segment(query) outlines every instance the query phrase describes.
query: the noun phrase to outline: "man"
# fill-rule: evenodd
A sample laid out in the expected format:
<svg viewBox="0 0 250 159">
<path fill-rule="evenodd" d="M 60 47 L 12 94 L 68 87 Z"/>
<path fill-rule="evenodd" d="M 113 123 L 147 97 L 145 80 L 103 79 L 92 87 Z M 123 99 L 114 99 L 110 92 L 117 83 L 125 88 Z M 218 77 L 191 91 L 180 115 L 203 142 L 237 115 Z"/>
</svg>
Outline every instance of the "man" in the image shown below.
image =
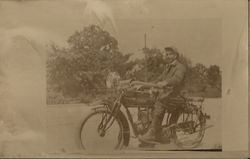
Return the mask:
<svg viewBox="0 0 250 159">
<path fill-rule="evenodd" d="M 179 53 L 174 49 L 170 47 L 166 47 L 163 54 L 163 58 L 166 63 L 165 69 L 164 70 L 162 74 L 159 78 L 160 82 L 154 83 L 139 82 L 137 81 L 133 82 L 132 85 L 140 85 L 143 87 L 151 87 L 158 88 L 162 89 L 154 106 L 155 108 L 153 113 L 153 117 L 152 122 L 149 129 L 147 133 L 142 136 L 139 136 L 139 140 L 146 143 L 154 143 L 152 144 L 159 142 L 161 139 L 161 126 L 163 118 L 164 118 L 165 110 L 168 106 L 168 102 L 170 98 L 176 97 L 180 92 L 182 88 L 184 83 L 184 79 L 186 71 L 186 67 L 182 64 L 179 61 Z"/>
</svg>

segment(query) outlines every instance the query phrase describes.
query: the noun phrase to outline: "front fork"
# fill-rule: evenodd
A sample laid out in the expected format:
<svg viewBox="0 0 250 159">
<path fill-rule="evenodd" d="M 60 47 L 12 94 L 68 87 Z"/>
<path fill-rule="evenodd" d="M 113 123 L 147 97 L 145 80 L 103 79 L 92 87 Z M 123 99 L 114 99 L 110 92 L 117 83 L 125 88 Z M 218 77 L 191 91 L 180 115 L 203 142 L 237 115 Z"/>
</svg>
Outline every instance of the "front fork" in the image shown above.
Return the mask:
<svg viewBox="0 0 250 159">
<path fill-rule="evenodd" d="M 121 106 L 122 105 L 117 102 L 115 102 L 113 107 L 111 109 L 108 104 L 104 104 L 104 106 L 101 106 L 93 108 L 92 110 L 96 111 L 100 109 L 104 109 L 105 110 L 110 111 L 110 113 L 106 113 L 102 115 L 102 118 L 100 123 L 98 127 L 98 132 L 101 137 L 105 136 L 107 130 L 111 127 L 115 120 L 120 109 Z"/>
</svg>

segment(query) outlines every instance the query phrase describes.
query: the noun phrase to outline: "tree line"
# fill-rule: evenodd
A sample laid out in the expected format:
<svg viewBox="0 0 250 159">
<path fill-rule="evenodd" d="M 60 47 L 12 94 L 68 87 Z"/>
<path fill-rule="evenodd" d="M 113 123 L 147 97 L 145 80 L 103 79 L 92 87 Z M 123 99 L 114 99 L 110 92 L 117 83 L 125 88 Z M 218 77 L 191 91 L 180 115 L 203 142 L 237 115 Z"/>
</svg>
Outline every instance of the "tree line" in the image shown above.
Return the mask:
<svg viewBox="0 0 250 159">
<path fill-rule="evenodd" d="M 48 103 L 57 103 L 67 98 L 76 98 L 83 99 L 87 97 L 92 98 L 95 96 L 105 94 L 106 85 L 105 84 L 106 78 L 109 72 L 116 72 L 120 75 L 122 79 L 128 79 L 132 78 L 136 80 L 148 81 L 152 81 L 158 77 L 163 71 L 164 61 L 162 57 L 161 50 L 157 48 L 146 48 L 142 49 L 145 58 L 134 60 L 130 60 L 131 54 L 123 54 L 119 49 L 118 41 L 114 37 L 97 25 L 90 25 L 85 27 L 80 31 L 77 31 L 69 37 L 67 41 L 69 45 L 67 48 L 61 47 L 54 44 L 50 44 L 50 51 L 47 62 L 47 95 Z M 180 57 L 180 61 L 189 69 L 185 81 L 186 89 L 193 94 L 215 97 L 221 97 L 221 71 L 218 65 L 212 65 L 208 67 L 200 63 L 193 65 L 190 59 L 181 54 Z M 209 91 L 213 90 L 209 96 Z"/>
</svg>

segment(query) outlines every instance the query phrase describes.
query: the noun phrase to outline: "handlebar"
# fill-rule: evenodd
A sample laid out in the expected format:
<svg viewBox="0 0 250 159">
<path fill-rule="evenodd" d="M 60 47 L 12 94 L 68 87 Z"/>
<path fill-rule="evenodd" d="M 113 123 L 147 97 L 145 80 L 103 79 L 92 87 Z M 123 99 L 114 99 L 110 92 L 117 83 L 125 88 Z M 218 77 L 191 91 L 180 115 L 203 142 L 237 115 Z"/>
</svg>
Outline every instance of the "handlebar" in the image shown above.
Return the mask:
<svg viewBox="0 0 250 159">
<path fill-rule="evenodd" d="M 156 88 L 154 87 L 141 84 L 137 84 L 140 86 L 143 86 L 138 89 L 135 88 L 137 87 L 134 87 L 130 84 L 134 81 L 132 80 L 123 80 L 119 82 L 119 91 L 120 89 L 123 93 L 127 91 L 127 90 L 131 90 L 140 92 L 147 91 L 151 94 L 157 94 L 163 90 L 167 89 L 171 89 L 174 88 L 170 86 L 163 89 Z M 185 97 L 185 95 L 183 96 L 186 100 L 188 102 L 198 102 L 203 103 L 205 99 L 204 97 L 196 98 L 198 99 L 193 98 Z M 180 95 L 182 96 L 181 93 Z"/>
</svg>

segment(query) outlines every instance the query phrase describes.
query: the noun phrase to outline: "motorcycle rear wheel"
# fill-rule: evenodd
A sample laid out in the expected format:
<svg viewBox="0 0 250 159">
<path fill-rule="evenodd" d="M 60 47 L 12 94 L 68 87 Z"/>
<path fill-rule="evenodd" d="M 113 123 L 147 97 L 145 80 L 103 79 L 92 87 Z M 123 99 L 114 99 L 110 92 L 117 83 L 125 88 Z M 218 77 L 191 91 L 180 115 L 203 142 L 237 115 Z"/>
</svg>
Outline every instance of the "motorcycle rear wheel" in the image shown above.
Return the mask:
<svg viewBox="0 0 250 159">
<path fill-rule="evenodd" d="M 187 113 L 177 113 L 175 117 L 173 116 L 170 122 L 172 123 L 170 124 L 176 124 L 176 126 L 172 128 L 172 133 L 175 144 L 179 147 L 185 149 L 190 149 L 197 148 L 200 144 L 204 136 L 205 132 L 206 119 L 203 117 L 202 113 L 195 113 L 191 119 L 191 115 L 193 114 Z M 190 118 L 187 121 L 183 122 L 183 117 L 184 115 L 184 120 L 189 114 Z"/>
</svg>

